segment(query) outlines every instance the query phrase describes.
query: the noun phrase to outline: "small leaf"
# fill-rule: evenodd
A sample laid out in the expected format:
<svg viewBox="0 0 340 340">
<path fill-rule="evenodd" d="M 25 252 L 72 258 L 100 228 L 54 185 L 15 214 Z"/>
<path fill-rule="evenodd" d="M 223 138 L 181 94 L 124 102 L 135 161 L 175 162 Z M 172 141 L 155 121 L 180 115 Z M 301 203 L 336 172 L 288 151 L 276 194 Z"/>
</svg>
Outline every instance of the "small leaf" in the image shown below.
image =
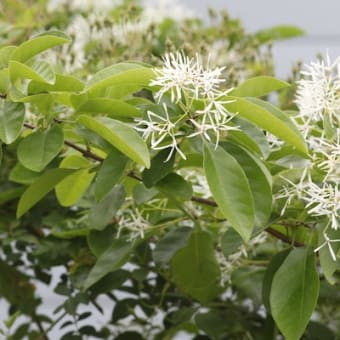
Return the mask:
<svg viewBox="0 0 340 340">
<path fill-rule="evenodd" d="M 89 247 L 91 251 L 97 258 L 110 247 L 111 243 L 114 239 L 114 232 L 112 226 L 108 226 L 108 227 L 102 230 L 92 230 L 88 233 L 87 238 L 87 242 Z"/>
<path fill-rule="evenodd" d="M 109 142 L 120 151 L 136 162 L 148 168 L 150 167 L 150 157 L 148 149 L 144 141 L 133 128 L 119 121 L 105 117 L 95 118 L 85 115 L 80 115 L 78 119 L 79 123 L 90 129 Z"/>
<path fill-rule="evenodd" d="M 79 169 L 56 185 L 55 189 L 57 198 L 59 202 L 62 206 L 71 206 L 75 204 L 81 197 L 85 192 L 91 183 L 94 177 L 95 173 L 90 173 L 90 168 L 92 164 L 87 160 L 81 156 L 77 155 L 72 155 L 63 159 L 60 165 L 60 168 L 73 169 Z"/>
<path fill-rule="evenodd" d="M 243 243 L 243 239 L 240 236 L 234 229 L 230 228 L 223 234 L 221 241 L 221 245 L 222 251 L 224 256 L 227 257 L 237 251 Z"/>
<path fill-rule="evenodd" d="M 116 185 L 110 193 L 105 196 L 99 203 L 94 204 L 91 208 L 89 212 L 89 225 L 91 229 L 101 230 L 106 227 L 109 223 L 112 223 L 112 220 L 115 215 L 120 207 L 124 203 L 126 194 L 125 189 L 123 185 Z"/>
<path fill-rule="evenodd" d="M 39 172 L 43 170 L 57 155 L 61 150 L 63 146 L 64 140 L 63 130 L 58 125 L 54 125 L 53 127 L 47 130 L 43 131 L 41 130 L 34 132 L 25 138 L 19 143 L 17 151 L 18 159 L 24 167 L 33 171 Z"/>
<path fill-rule="evenodd" d="M 24 104 L 20 103 L 14 103 L 4 100 L 0 100 L 0 139 L 6 144 L 10 144 L 16 140 L 19 135 L 23 125 L 25 117 L 25 109 Z"/>
<path fill-rule="evenodd" d="M 157 243 L 155 248 L 153 252 L 153 256 L 154 260 L 157 264 L 163 265 L 168 263 L 178 250 L 186 246 L 190 236 L 192 232 L 192 228 L 186 227 L 181 227 L 179 228 L 175 228 L 169 232 Z"/>
<path fill-rule="evenodd" d="M 232 91 L 230 95 L 238 97 L 258 97 L 263 96 L 271 92 L 276 91 L 280 89 L 285 88 L 290 86 L 290 84 L 284 81 L 268 76 L 260 76 L 248 79 L 241 84 Z"/>
<path fill-rule="evenodd" d="M 19 218 L 30 209 L 46 195 L 60 182 L 68 176 L 69 176 L 75 171 L 70 169 L 61 169 L 53 169 L 46 172 L 41 176 L 32 184 L 28 187 L 21 197 L 18 204 L 17 213 L 17 218 Z"/>
<path fill-rule="evenodd" d="M 215 257 L 213 242 L 209 233 L 204 231 L 196 231 L 191 234 L 189 241 L 186 246 L 177 251 L 177 253 L 172 257 L 171 264 L 171 270 L 174 282 L 184 291 L 200 301 L 206 302 L 217 296 L 220 292 L 219 282 L 220 270 Z"/>
<path fill-rule="evenodd" d="M 84 285 L 84 289 L 87 289 L 97 282 L 102 278 L 108 274 L 117 270 L 127 261 L 129 256 L 135 245 L 122 238 L 113 241 L 108 249 L 103 253 L 101 255 L 96 263 L 90 272 L 86 280 Z"/>
<path fill-rule="evenodd" d="M 24 184 L 32 184 L 41 174 L 26 168 L 20 163 L 18 162 L 11 171 L 10 173 L 9 180 L 17 183 Z"/>
<path fill-rule="evenodd" d="M 153 186 L 162 179 L 172 172 L 175 159 L 175 152 L 172 156 L 166 163 L 165 161 L 167 158 L 169 153 L 168 150 L 161 150 L 157 155 L 153 157 L 151 161 L 151 165 L 149 169 L 145 169 L 142 174 L 142 179 L 144 184 L 147 188 L 151 188 Z"/>
<path fill-rule="evenodd" d="M 215 150 L 210 144 L 205 144 L 204 149 L 204 169 L 209 187 L 221 211 L 238 233 L 241 235 L 246 243 L 251 235 L 255 220 L 254 202 L 249 183 L 243 169 L 233 157 L 219 146 Z"/>
<path fill-rule="evenodd" d="M 109 192 L 110 192 L 114 185 L 117 184 L 120 179 L 124 173 L 129 159 L 116 149 L 112 147 L 112 150 L 105 159 L 102 164 L 97 174 L 95 185 L 95 196 L 97 201 L 99 201 Z"/>
<path fill-rule="evenodd" d="M 285 39 L 296 37 L 303 35 L 304 35 L 304 31 L 300 28 L 295 26 L 283 25 L 279 25 L 281 26 L 275 26 L 268 29 L 266 29 L 259 31 L 255 34 L 255 36 L 259 41 L 262 44 L 266 43 L 266 42 Z"/>
<path fill-rule="evenodd" d="M 309 248 L 299 248 L 291 251 L 275 274 L 272 284 L 270 295 L 270 304 L 273 317 L 277 325 L 287 340 L 297 340 L 302 336 L 313 312 L 317 302 L 319 291 L 319 279 L 316 267 L 315 254 Z"/>
</svg>

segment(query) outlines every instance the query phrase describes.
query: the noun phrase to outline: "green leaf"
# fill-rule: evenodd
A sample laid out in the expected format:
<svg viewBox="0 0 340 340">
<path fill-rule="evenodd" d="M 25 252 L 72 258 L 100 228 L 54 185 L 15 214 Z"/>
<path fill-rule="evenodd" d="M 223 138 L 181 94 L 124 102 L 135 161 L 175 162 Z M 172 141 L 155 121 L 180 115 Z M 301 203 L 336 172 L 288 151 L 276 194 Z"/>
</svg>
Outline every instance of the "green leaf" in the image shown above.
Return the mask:
<svg viewBox="0 0 340 340">
<path fill-rule="evenodd" d="M 272 284 L 270 295 L 270 304 L 273 317 L 277 325 L 287 340 L 298 340 L 303 334 L 313 312 L 317 302 L 319 290 L 319 279 L 316 267 L 315 254 L 309 248 L 299 248 L 291 251 L 275 274 Z"/>
<path fill-rule="evenodd" d="M 85 291 L 87 289 L 97 282 L 102 278 L 108 274 L 117 270 L 126 262 L 135 245 L 122 238 L 113 240 L 110 247 L 103 253 L 101 255 L 96 263 L 90 272 L 85 282 L 84 287 Z"/>
<path fill-rule="evenodd" d="M 104 229 L 99 231 L 97 230 L 91 230 L 88 235 L 87 238 L 87 242 L 90 249 L 93 254 L 98 258 L 102 254 L 110 247 L 111 243 L 114 238 L 114 231 L 112 227 L 113 226 L 108 226 L 108 227 Z"/>
<path fill-rule="evenodd" d="M 67 75 L 55 74 L 55 83 L 51 84 L 40 82 L 33 80 L 29 83 L 27 91 L 29 95 L 49 92 L 75 92 L 82 91 L 84 87 L 84 83 L 78 79 L 72 76 Z"/>
<path fill-rule="evenodd" d="M 12 54 L 17 48 L 19 47 L 10 45 L 11 46 L 7 46 L 0 48 L 0 69 L 2 69 L 8 67 L 8 64 Z"/>
<path fill-rule="evenodd" d="M 89 212 L 89 224 L 91 229 L 101 230 L 111 223 L 113 218 L 123 203 L 124 203 L 126 194 L 125 189 L 123 185 L 117 185 L 98 203 L 94 204 L 91 208 Z"/>
<path fill-rule="evenodd" d="M 75 171 L 70 169 L 53 169 L 46 172 L 42 175 L 32 184 L 28 187 L 21 197 L 18 204 L 17 211 L 17 218 L 19 218 L 30 209 L 37 203 L 46 195 L 60 182 L 68 176 L 69 176 Z"/>
<path fill-rule="evenodd" d="M 95 185 L 95 196 L 97 201 L 100 201 L 106 194 L 110 192 L 114 185 L 118 183 L 124 173 L 128 162 L 128 158 L 116 149 L 112 148 L 111 152 L 107 156 L 103 162 L 97 174 Z"/>
<path fill-rule="evenodd" d="M 25 109 L 24 104 L 20 103 L 14 103 L 4 100 L 0 100 L 0 139 L 6 144 L 10 144 L 16 140 L 19 135 L 23 125 L 25 117 Z"/>
<path fill-rule="evenodd" d="M 230 228 L 223 234 L 223 235 L 221 239 L 221 245 L 222 251 L 224 256 L 227 257 L 237 251 L 243 243 L 243 239 L 240 236 L 234 229 Z"/>
<path fill-rule="evenodd" d="M 54 84 L 56 79 L 52 67 L 47 62 L 41 61 L 36 61 L 29 66 L 25 64 L 13 60 L 9 62 L 9 72 L 11 80 L 13 83 L 19 78 L 27 79 L 31 79 L 35 81 L 50 84 Z"/>
<path fill-rule="evenodd" d="M 157 243 L 153 252 L 153 259 L 157 264 L 162 265 L 169 263 L 171 259 L 175 254 L 178 250 L 186 246 L 190 236 L 192 232 L 192 228 L 188 227 L 176 227 L 169 232 Z"/>
<path fill-rule="evenodd" d="M 101 96 L 105 90 L 109 87 L 118 85 L 122 86 L 131 85 L 139 85 L 139 88 L 148 87 L 150 82 L 155 76 L 154 71 L 150 68 L 141 66 L 140 64 L 124 63 L 120 63 L 122 64 L 117 64 L 100 71 L 90 79 L 86 87 L 86 91 L 88 91 L 91 96 Z"/>
<path fill-rule="evenodd" d="M 148 168 L 150 167 L 150 157 L 148 149 L 144 141 L 133 128 L 117 120 L 105 117 L 92 118 L 92 117 L 85 115 L 79 115 L 78 122 L 93 131 L 106 140 L 128 157 L 138 163 Z"/>
<path fill-rule="evenodd" d="M 92 114 L 90 113 L 99 114 L 104 114 L 110 117 L 115 118 L 130 118 L 137 117 L 141 116 L 141 111 L 134 106 L 126 103 L 122 100 L 106 98 L 93 98 L 95 99 L 90 99 L 80 105 L 77 110 L 77 113 L 83 113 Z"/>
<path fill-rule="evenodd" d="M 226 322 L 225 316 L 220 312 L 216 310 L 210 310 L 212 311 L 199 313 L 195 315 L 195 323 L 198 328 L 206 333 L 210 338 L 208 339 L 227 339 L 228 337 L 229 323 Z"/>
<path fill-rule="evenodd" d="M 191 184 L 188 182 L 181 176 L 175 173 L 171 173 L 165 177 L 157 183 L 156 188 L 164 194 L 169 197 L 176 200 L 184 200 L 182 201 L 191 200 L 193 192 Z"/>
<path fill-rule="evenodd" d="M 255 220 L 254 202 L 249 183 L 243 169 L 234 158 L 221 147 L 219 146 L 215 149 L 210 144 L 205 144 L 204 149 L 204 169 L 209 187 L 222 213 L 229 221 L 235 230 L 241 235 L 246 243 L 251 235 Z"/>
<path fill-rule="evenodd" d="M 139 183 L 133 187 L 133 198 L 136 204 L 139 205 L 140 205 L 150 200 L 160 192 L 154 187 L 153 187 L 149 189 L 145 187 L 143 183 Z"/>
<path fill-rule="evenodd" d="M 338 260 L 334 260 L 331 255 L 330 250 L 326 244 L 319 251 L 319 258 L 322 271 L 325 277 L 330 284 L 335 284 L 336 280 L 333 275 L 337 269 L 340 269 L 339 262 Z M 327 232 L 327 236 L 331 239 L 339 239 L 339 230 L 329 229 Z M 334 242 L 330 244 L 335 255 L 337 254 L 340 248 L 340 242 Z M 319 242 L 318 246 L 322 245 L 326 241 L 323 233 L 324 231 L 322 227 L 319 232 Z"/>
<path fill-rule="evenodd" d="M 32 184 L 41 174 L 26 168 L 20 163 L 18 162 L 11 171 L 10 173 L 9 180 L 17 183 L 24 184 Z"/>
<path fill-rule="evenodd" d="M 77 155 L 72 155 L 63 159 L 60 165 L 60 168 L 73 169 L 79 169 L 56 185 L 55 189 L 57 198 L 60 204 L 66 207 L 74 205 L 81 197 L 85 192 L 91 183 L 95 175 L 95 172 L 90 172 L 92 164 L 86 159 L 81 156 Z"/>
<path fill-rule="evenodd" d="M 173 153 L 172 157 L 166 162 L 165 161 L 167 158 L 169 153 L 167 149 L 159 151 L 156 156 L 153 157 L 151 161 L 151 165 L 149 169 L 145 169 L 142 174 L 142 180 L 144 184 L 147 188 L 151 188 L 153 186 L 158 182 L 169 174 L 170 174 L 173 169 L 175 158 L 176 153 Z"/>
<path fill-rule="evenodd" d="M 11 60 L 18 61 L 23 63 L 25 62 L 34 56 L 46 50 L 55 46 L 62 45 L 62 44 L 71 42 L 70 38 L 63 33 L 58 31 L 49 31 L 51 32 L 46 32 L 35 37 L 23 43 L 15 50 L 11 56 Z"/>
<path fill-rule="evenodd" d="M 251 99 L 251 100 L 235 97 L 228 97 L 228 99 L 235 99 L 232 103 L 225 104 L 226 108 L 232 112 L 237 112 L 239 116 L 244 118 L 254 123 L 259 127 L 271 133 L 286 142 L 294 146 L 305 154 L 307 154 L 307 148 L 304 139 L 286 115 L 272 105 L 268 103 L 264 105 L 262 101 Z"/>
<path fill-rule="evenodd" d="M 219 283 L 220 269 L 215 257 L 213 241 L 209 233 L 204 231 L 194 231 L 191 236 L 187 245 L 176 252 L 171 261 L 171 270 L 174 282 L 184 291 L 199 301 L 206 302 L 217 296 L 220 292 Z"/>
<path fill-rule="evenodd" d="M 263 96 L 271 92 L 279 90 L 290 86 L 290 84 L 284 81 L 275 78 L 270 76 L 260 76 L 248 79 L 238 86 L 233 91 L 229 93 L 231 96 L 242 97 L 258 97 Z"/>
<path fill-rule="evenodd" d="M 270 294 L 272 286 L 273 279 L 276 273 L 288 255 L 290 253 L 291 249 L 287 249 L 275 255 L 270 262 L 266 270 L 263 281 L 262 288 L 262 301 L 264 305 L 269 313 L 271 312 L 270 305 Z"/>
<path fill-rule="evenodd" d="M 271 174 L 260 160 L 244 149 L 236 145 L 229 143 L 223 143 L 223 148 L 234 157 L 241 166 L 247 177 L 254 200 L 255 214 L 255 222 L 257 226 L 264 227 L 268 221 L 271 213 L 272 203 Z"/>
<path fill-rule="evenodd" d="M 63 147 L 64 139 L 63 131 L 61 127 L 55 124 L 53 127 L 47 130 L 43 131 L 41 130 L 34 132 L 25 138 L 19 143 L 17 151 L 18 159 L 23 166 L 28 169 L 33 171 L 40 172 L 56 157 Z"/>
<path fill-rule="evenodd" d="M 269 42 L 269 41 L 286 39 L 296 37 L 303 35 L 304 35 L 304 31 L 298 27 L 294 26 L 285 25 L 281 25 L 279 26 L 271 27 L 271 28 L 258 31 L 255 35 L 255 36 L 259 41 L 262 44 Z"/>
</svg>

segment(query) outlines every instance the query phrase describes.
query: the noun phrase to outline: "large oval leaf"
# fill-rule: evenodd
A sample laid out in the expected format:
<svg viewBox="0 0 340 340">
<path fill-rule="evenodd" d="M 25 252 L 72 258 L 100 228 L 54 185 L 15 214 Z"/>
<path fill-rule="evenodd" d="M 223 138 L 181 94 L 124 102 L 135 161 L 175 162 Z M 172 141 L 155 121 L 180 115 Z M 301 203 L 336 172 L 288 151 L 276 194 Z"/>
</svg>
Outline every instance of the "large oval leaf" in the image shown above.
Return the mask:
<svg viewBox="0 0 340 340">
<path fill-rule="evenodd" d="M 140 164 L 148 168 L 150 167 L 150 157 L 148 149 L 144 141 L 133 128 L 119 121 L 105 117 L 94 118 L 86 115 L 82 115 L 78 117 L 78 122 L 93 131 L 106 140 L 128 157 Z"/>
<path fill-rule="evenodd" d="M 267 94 L 274 91 L 290 86 L 290 84 L 284 81 L 275 78 L 270 76 L 259 76 L 252 78 L 248 79 L 233 90 L 229 95 L 240 97 L 259 97 Z"/>
<path fill-rule="evenodd" d="M 72 206 L 77 202 L 87 189 L 91 183 L 95 174 L 94 172 L 90 173 L 91 164 L 88 160 L 78 155 L 72 155 L 63 159 L 60 165 L 60 168 L 77 169 L 74 173 L 66 178 L 57 185 L 55 189 L 57 198 L 59 202 L 62 206 Z"/>
<path fill-rule="evenodd" d="M 247 242 L 251 235 L 255 220 L 254 202 L 249 183 L 243 169 L 235 159 L 220 146 L 215 149 L 210 144 L 205 144 L 204 149 L 204 169 L 211 192 L 223 214 L 235 229 L 242 237 Z"/>
<path fill-rule="evenodd" d="M 23 43 L 15 50 L 11 56 L 11 60 L 13 60 L 21 62 L 25 62 L 34 56 L 52 47 L 71 42 L 71 39 L 63 33 L 58 31 L 51 31 L 39 35 Z"/>
<path fill-rule="evenodd" d="M 67 169 L 59 169 L 53 169 L 46 172 L 41 176 L 32 184 L 28 187 L 21 197 L 18 204 L 17 211 L 17 218 L 21 217 L 25 213 L 30 209 L 46 195 L 61 181 L 72 174 L 75 170 Z"/>
<path fill-rule="evenodd" d="M 34 132 L 22 140 L 18 146 L 17 152 L 18 158 L 20 162 L 24 167 L 33 171 L 39 172 L 44 169 L 61 150 L 63 146 L 64 139 L 63 130 L 57 124 L 51 128 L 45 131 L 38 131 Z"/>
<path fill-rule="evenodd" d="M 270 295 L 270 305 L 273 318 L 281 331 L 287 340 L 298 340 L 303 334 L 313 312 L 317 302 L 319 291 L 319 279 L 316 267 L 315 254 L 308 248 L 299 248 L 291 251 L 275 274 L 272 284 Z"/>
<path fill-rule="evenodd" d="M 215 257 L 215 253 L 212 239 L 209 233 L 204 231 L 195 231 L 192 234 L 186 246 L 177 251 L 171 261 L 171 270 L 174 282 L 183 290 L 195 298 L 201 301 L 206 302 L 218 295 L 220 293 L 219 282 L 220 270 Z"/>
<path fill-rule="evenodd" d="M 254 200 L 255 214 L 255 224 L 260 227 L 265 227 L 271 214 L 272 202 L 271 176 L 269 171 L 260 160 L 244 149 L 234 144 L 228 143 L 223 143 L 223 147 L 233 156 L 242 167 L 247 177 Z"/>
<path fill-rule="evenodd" d="M 304 139 L 294 126 L 293 124 L 285 114 L 273 106 L 269 104 L 264 107 L 263 102 L 257 101 L 255 102 L 253 98 L 252 101 L 243 98 L 233 97 L 232 96 L 227 98 L 235 101 L 225 104 L 226 108 L 232 112 L 238 113 L 238 115 L 254 123 L 261 128 L 269 132 L 290 144 L 294 146 L 305 154 L 307 154 L 307 148 Z M 280 116 L 276 115 L 280 111 Z M 285 121 L 282 117 L 286 117 Z"/>
<path fill-rule="evenodd" d="M 6 144 L 11 144 L 19 135 L 24 122 L 25 116 L 25 109 L 24 104 L 20 103 L 14 103 L 4 100 L 0 100 L 0 139 Z"/>
<path fill-rule="evenodd" d="M 113 118 L 118 117 L 137 117 L 141 116 L 141 112 L 135 106 L 128 104 L 122 100 L 106 98 L 93 98 L 95 99 L 90 99 L 79 106 L 76 113 L 90 113 L 105 114 Z"/>
</svg>

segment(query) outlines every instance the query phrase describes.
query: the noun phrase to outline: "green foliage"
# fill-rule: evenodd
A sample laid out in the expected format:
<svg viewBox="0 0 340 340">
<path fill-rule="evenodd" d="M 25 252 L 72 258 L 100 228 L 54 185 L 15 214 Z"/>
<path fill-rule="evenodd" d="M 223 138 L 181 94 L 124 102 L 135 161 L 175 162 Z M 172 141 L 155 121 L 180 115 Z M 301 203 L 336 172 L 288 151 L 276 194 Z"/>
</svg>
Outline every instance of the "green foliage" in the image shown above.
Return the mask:
<svg viewBox="0 0 340 340">
<path fill-rule="evenodd" d="M 8 339 L 47 339 L 56 331 L 60 339 L 81 339 L 92 336 L 101 339 L 171 339 L 185 332 L 195 339 L 275 339 L 281 336 L 292 339 L 336 338 L 339 327 L 339 230 L 331 228 L 328 217 L 309 213 L 316 205 L 309 206 L 296 196 L 285 199 L 290 187 L 299 188 L 301 178 L 313 158 L 323 160 L 322 152 L 311 155 L 292 104 L 295 86 L 274 77 L 270 47 L 271 41 L 300 35 L 302 31 L 295 27 L 279 26 L 250 34 L 246 33 L 238 20 L 211 12 L 211 24 L 207 25 L 196 18 L 174 19 L 170 15 L 151 22 L 143 8 L 132 0 L 98 13 L 93 7 L 97 2 L 84 2 L 81 9 L 73 0 L 47 11 L 47 1 L 6 1 L 0 6 L 7 14 L 0 17 L 0 292 L 9 305 L 0 333 Z M 41 283 L 48 285 L 62 299 L 52 315 L 39 315 L 44 305 L 39 287 Z M 336 132 L 329 118 L 316 122 L 313 137 L 323 135 L 322 128 L 332 139 Z M 325 171 L 323 166 L 312 168 L 310 175 L 321 185 Z M 111 318 L 95 324 L 92 305 L 103 316 L 112 309 Z M 268 100 L 270 92 L 279 92 L 279 106 Z M 20 321 L 23 313 L 30 321 Z M 103 294 L 109 301 L 102 303 Z"/>
</svg>

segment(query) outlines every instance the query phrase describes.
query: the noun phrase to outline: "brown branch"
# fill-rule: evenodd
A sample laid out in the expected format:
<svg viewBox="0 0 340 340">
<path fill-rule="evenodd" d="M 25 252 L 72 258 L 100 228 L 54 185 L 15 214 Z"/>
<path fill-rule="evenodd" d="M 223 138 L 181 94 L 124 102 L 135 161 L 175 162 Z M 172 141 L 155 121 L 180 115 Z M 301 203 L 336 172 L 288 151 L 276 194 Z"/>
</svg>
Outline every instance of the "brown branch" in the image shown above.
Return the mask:
<svg viewBox="0 0 340 340">
<path fill-rule="evenodd" d="M 286 243 L 291 244 L 297 247 L 302 247 L 306 245 L 302 243 L 294 240 L 294 242 L 292 239 L 276 230 L 270 227 L 269 227 L 265 229 L 268 233 Z"/>
</svg>

